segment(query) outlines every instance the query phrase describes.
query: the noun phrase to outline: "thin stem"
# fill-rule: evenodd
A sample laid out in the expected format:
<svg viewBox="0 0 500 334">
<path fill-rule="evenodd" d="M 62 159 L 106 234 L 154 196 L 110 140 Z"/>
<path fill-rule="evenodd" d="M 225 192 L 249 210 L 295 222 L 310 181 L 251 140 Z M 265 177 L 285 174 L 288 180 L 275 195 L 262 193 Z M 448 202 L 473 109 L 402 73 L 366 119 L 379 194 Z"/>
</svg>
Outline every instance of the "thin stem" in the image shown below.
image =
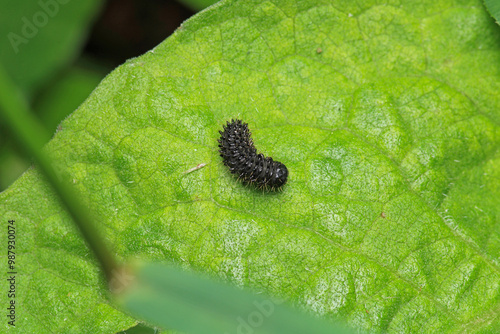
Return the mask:
<svg viewBox="0 0 500 334">
<path fill-rule="evenodd" d="M 60 181 L 60 178 L 54 169 L 54 165 L 48 157 L 42 150 L 42 146 L 49 138 L 47 132 L 39 123 L 30 112 L 25 100 L 2 66 L 0 64 L 0 116 L 2 116 L 12 137 L 19 145 L 24 150 L 26 155 L 33 158 L 37 164 L 38 169 L 44 174 L 48 182 L 59 197 L 62 205 L 72 217 L 74 223 L 76 224 L 89 247 L 94 253 L 110 283 L 113 273 L 117 272 L 117 264 L 113 255 L 108 249 L 99 234 L 86 207 L 82 204 L 73 188 L 67 183 Z"/>
</svg>

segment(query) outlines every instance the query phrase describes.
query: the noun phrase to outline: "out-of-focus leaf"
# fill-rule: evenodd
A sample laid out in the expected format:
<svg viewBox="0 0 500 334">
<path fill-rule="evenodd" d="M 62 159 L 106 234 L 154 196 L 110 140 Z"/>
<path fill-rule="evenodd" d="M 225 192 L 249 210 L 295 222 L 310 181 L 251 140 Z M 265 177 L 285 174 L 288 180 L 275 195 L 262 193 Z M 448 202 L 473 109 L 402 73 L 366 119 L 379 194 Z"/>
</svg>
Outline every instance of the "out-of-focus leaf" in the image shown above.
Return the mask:
<svg viewBox="0 0 500 334">
<path fill-rule="evenodd" d="M 29 167 L 29 161 L 19 155 L 18 152 L 14 151 L 10 145 L 6 145 L 4 146 L 0 144 L 0 147 L 4 147 L 0 151 L 0 191 L 7 188 L 15 180 Z"/>
<path fill-rule="evenodd" d="M 0 60 L 16 84 L 29 96 L 35 91 L 48 79 L 69 62 L 71 58 L 78 54 L 78 50 L 85 38 L 87 29 L 100 6 L 101 0 L 70 1 L 64 0 L 40 0 L 18 1 L 0 0 L 0 38 Z"/>
<path fill-rule="evenodd" d="M 79 106 L 98 84 L 104 75 L 96 70 L 90 70 L 77 67 L 73 67 L 66 71 L 45 90 L 37 99 L 35 105 L 35 111 L 41 122 L 51 133 L 55 132 L 58 124 Z M 4 189 L 8 186 L 24 172 L 28 167 L 31 162 L 18 154 L 9 143 L 0 144 L 1 159 L 0 170 L 0 190 Z M 5 133 L 0 138 L 7 141 L 9 138 Z"/>
<path fill-rule="evenodd" d="M 148 326 L 144 324 L 141 323 L 124 331 L 117 333 L 118 334 L 169 334 L 177 334 L 177 333 L 170 331 L 164 331 L 154 328 Z"/>
<path fill-rule="evenodd" d="M 353 333 L 353 331 L 338 325 L 305 315 L 282 304 L 282 302 L 262 297 L 204 278 L 192 274 L 175 268 L 157 264 L 143 266 L 138 270 L 135 285 L 122 296 L 122 305 L 132 314 L 153 324 L 166 328 L 173 328 L 187 333 L 198 334 L 240 333 L 273 334 L 277 333 L 300 334 L 306 333 L 315 334 L 342 334 Z"/>
<path fill-rule="evenodd" d="M 497 24 L 500 24 L 500 0 L 484 0 L 484 2 L 488 10 L 492 16 L 496 20 Z"/>
<path fill-rule="evenodd" d="M 188 7 L 195 11 L 199 11 L 204 9 L 218 2 L 218 0 L 177 0 L 180 2 L 184 4 Z"/>
<path fill-rule="evenodd" d="M 60 76 L 37 100 L 35 104 L 35 111 L 43 124 L 49 131 L 54 132 L 58 124 L 71 113 L 79 107 L 79 106 L 97 86 L 104 76 L 104 74 L 97 71 L 79 67 L 73 67 Z"/>
</svg>

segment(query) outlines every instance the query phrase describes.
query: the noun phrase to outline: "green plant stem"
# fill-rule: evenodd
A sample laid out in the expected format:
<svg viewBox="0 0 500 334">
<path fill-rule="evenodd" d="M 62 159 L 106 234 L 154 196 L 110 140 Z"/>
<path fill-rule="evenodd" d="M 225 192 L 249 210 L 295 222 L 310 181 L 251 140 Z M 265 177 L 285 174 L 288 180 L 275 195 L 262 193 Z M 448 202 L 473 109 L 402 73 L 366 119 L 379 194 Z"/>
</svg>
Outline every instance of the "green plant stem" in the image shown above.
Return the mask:
<svg viewBox="0 0 500 334">
<path fill-rule="evenodd" d="M 33 158 L 37 164 L 38 169 L 44 174 L 48 182 L 59 197 L 62 204 L 71 216 L 91 250 L 93 251 L 110 283 L 112 275 L 117 269 L 117 264 L 114 257 L 110 252 L 94 226 L 92 219 L 84 205 L 78 199 L 78 197 L 69 184 L 60 181 L 51 161 L 47 155 L 42 151 L 43 144 L 50 138 L 45 130 L 30 112 L 26 102 L 22 95 L 6 73 L 3 67 L 0 64 L 0 114 L 3 118 L 13 138 L 24 151 L 27 156 Z"/>
</svg>

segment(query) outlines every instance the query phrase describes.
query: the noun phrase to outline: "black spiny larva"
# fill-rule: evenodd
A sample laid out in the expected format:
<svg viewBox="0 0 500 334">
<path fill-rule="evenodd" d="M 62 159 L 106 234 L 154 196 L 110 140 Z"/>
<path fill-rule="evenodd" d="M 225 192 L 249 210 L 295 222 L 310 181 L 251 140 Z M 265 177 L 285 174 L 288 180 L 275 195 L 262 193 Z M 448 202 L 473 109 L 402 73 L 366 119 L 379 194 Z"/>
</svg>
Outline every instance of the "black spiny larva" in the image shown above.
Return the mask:
<svg viewBox="0 0 500 334">
<path fill-rule="evenodd" d="M 286 183 L 288 175 L 288 170 L 284 164 L 274 160 L 270 157 L 266 157 L 262 154 L 258 154 L 251 138 L 251 133 L 248 127 L 248 124 L 236 119 L 223 126 L 223 131 L 219 131 L 222 137 L 218 140 L 220 156 L 223 158 L 223 163 L 228 167 L 231 173 L 235 174 L 246 183 L 255 185 L 259 188 L 273 190 L 279 189 Z"/>
</svg>

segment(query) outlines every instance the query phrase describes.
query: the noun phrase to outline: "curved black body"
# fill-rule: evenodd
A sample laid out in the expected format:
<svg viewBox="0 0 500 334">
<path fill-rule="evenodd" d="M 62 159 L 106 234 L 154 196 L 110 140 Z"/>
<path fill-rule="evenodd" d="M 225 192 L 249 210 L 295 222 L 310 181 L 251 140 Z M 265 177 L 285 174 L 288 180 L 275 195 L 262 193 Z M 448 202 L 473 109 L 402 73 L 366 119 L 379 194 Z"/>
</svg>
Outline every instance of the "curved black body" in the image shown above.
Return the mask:
<svg viewBox="0 0 500 334">
<path fill-rule="evenodd" d="M 235 174 L 246 183 L 265 189 L 275 190 L 281 187 L 286 183 L 288 175 L 288 171 L 285 165 L 280 162 L 274 160 L 270 157 L 266 157 L 262 154 L 258 154 L 251 138 L 251 133 L 248 127 L 248 124 L 236 119 L 223 126 L 223 131 L 219 131 L 222 137 L 218 140 L 220 156 L 223 158 L 223 163 L 228 166 L 231 173 Z"/>
</svg>

